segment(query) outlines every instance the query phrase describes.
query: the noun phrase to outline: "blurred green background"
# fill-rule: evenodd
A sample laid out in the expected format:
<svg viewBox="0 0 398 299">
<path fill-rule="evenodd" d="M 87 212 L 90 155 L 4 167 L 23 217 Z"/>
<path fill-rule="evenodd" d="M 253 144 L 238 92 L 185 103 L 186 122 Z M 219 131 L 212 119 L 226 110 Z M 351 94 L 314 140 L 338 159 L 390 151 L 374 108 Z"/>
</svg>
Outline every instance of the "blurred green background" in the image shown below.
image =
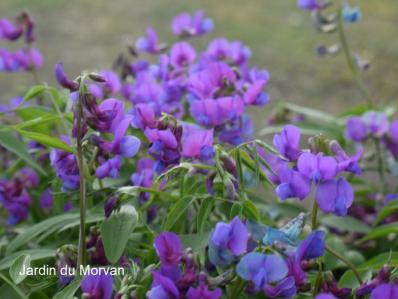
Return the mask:
<svg viewBox="0 0 398 299">
<path fill-rule="evenodd" d="M 37 22 L 37 47 L 43 52 L 45 59 L 45 66 L 39 77 L 53 85 L 53 67 L 56 62 L 63 61 L 69 74 L 78 75 L 82 69 L 94 69 L 109 68 L 115 56 L 123 50 L 126 44 L 142 34 L 147 26 L 152 26 L 159 32 L 161 41 L 167 41 L 172 38 L 169 23 L 173 16 L 184 11 L 192 12 L 201 8 L 215 21 L 215 31 L 209 36 L 203 37 L 196 43 L 203 48 L 209 39 L 218 36 L 241 40 L 251 48 L 253 53 L 252 63 L 269 70 L 271 78 L 268 88 L 273 103 L 280 101 L 289 101 L 334 112 L 341 111 L 345 107 L 363 102 L 361 94 L 351 79 L 351 75 L 347 68 L 342 54 L 336 57 L 320 58 L 315 55 L 315 48 L 319 43 L 332 44 L 337 41 L 337 34 L 326 35 L 318 33 L 313 27 L 309 13 L 298 9 L 294 0 L 206 0 L 201 1 L 161 0 L 0 0 L 0 17 L 12 18 L 26 8 Z M 356 0 L 349 3 L 361 6 L 363 14 L 363 22 L 346 26 L 351 49 L 372 62 L 372 66 L 363 76 L 376 100 L 395 104 L 398 88 L 398 0 Z M 33 84 L 33 79 L 27 74 L 7 74 L 1 73 L 0 78 L 1 102 L 4 102 L 26 83 Z M 255 113 L 257 126 L 265 126 L 265 115 L 262 111 Z M 3 41 L 0 47 L 9 47 Z"/>
</svg>

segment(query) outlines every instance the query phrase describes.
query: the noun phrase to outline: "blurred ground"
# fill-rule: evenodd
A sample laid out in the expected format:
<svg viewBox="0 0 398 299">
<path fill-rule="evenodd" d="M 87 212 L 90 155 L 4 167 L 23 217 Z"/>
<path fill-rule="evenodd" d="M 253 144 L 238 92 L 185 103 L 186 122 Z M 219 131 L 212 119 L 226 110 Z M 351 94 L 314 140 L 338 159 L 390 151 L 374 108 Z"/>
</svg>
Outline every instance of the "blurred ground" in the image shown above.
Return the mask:
<svg viewBox="0 0 398 299">
<path fill-rule="evenodd" d="M 153 26 L 160 34 L 162 40 L 166 41 L 171 39 L 169 23 L 173 16 L 183 11 L 192 12 L 202 7 L 208 16 L 214 19 L 216 30 L 209 36 L 198 42 L 203 45 L 211 37 L 222 36 L 243 41 L 253 50 L 253 63 L 269 70 L 271 78 L 268 88 L 272 101 L 286 100 L 335 112 L 341 111 L 345 107 L 363 101 L 360 93 L 351 80 L 350 74 L 345 64 L 343 55 L 333 58 L 319 58 L 314 53 L 315 46 L 321 42 L 332 43 L 338 39 L 336 34 L 325 36 L 316 32 L 312 26 L 309 14 L 296 8 L 296 0 L 217 0 L 190 1 L 172 0 L 94 0 L 0 0 L 0 17 L 14 17 L 22 8 L 30 11 L 37 24 L 37 46 L 45 55 L 45 67 L 39 76 L 51 84 L 53 67 L 56 62 L 63 61 L 69 74 L 77 74 L 83 69 L 94 69 L 107 68 L 126 43 L 142 34 L 147 26 Z M 398 0 L 355 0 L 352 4 L 360 5 L 364 17 L 361 23 L 347 26 L 347 33 L 351 47 L 364 57 L 371 60 L 373 67 L 363 76 L 366 82 L 374 93 L 376 98 L 391 103 L 397 103 L 398 87 Z M 13 88 L 34 81 L 28 75 L 0 74 L 0 101 L 5 103 L 13 94 Z M 265 121 L 263 112 L 255 112 L 257 127 L 264 127 Z M 0 47 L 8 46 L 1 42 Z"/>
</svg>

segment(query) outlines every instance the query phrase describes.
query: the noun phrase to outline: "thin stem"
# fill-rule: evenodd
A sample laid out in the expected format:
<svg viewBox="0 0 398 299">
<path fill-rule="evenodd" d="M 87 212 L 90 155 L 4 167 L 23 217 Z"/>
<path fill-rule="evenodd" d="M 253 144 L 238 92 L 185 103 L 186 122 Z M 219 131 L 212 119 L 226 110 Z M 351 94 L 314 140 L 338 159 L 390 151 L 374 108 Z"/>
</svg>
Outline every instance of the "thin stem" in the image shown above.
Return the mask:
<svg viewBox="0 0 398 299">
<path fill-rule="evenodd" d="M 317 227 L 317 219 L 318 209 L 318 205 L 316 201 L 314 199 L 314 201 L 311 214 L 311 224 L 312 230 L 315 230 Z"/>
<path fill-rule="evenodd" d="M 315 298 L 319 291 L 323 276 L 322 268 L 320 263 L 318 261 L 318 270 L 319 270 L 317 275 L 313 291 L 313 297 Z"/>
<path fill-rule="evenodd" d="M 86 201 L 86 191 L 85 180 L 84 161 L 82 146 L 82 121 L 83 115 L 82 102 L 84 94 L 79 92 L 79 100 L 76 106 L 77 130 L 77 156 L 79 171 L 80 186 L 79 191 L 80 213 L 79 236 L 78 258 L 77 263 L 79 269 L 81 265 L 85 265 L 86 246 L 85 241 L 85 235 Z"/>
<path fill-rule="evenodd" d="M 380 181 L 381 187 L 381 192 L 383 195 L 384 197 L 386 188 L 385 173 L 384 164 L 382 154 L 380 143 L 380 140 L 376 138 L 374 138 L 376 152 L 377 160 L 377 167 Z"/>
<path fill-rule="evenodd" d="M 334 256 L 338 259 L 342 261 L 343 263 L 347 265 L 347 267 L 351 269 L 356 277 L 359 283 L 362 284 L 363 282 L 361 277 L 359 273 L 353 264 L 346 258 L 339 253 L 335 251 L 327 245 L 325 245 L 325 250 Z"/>
<path fill-rule="evenodd" d="M 345 56 L 346 62 L 351 72 L 353 77 L 362 93 L 366 97 L 369 107 L 373 106 L 371 94 L 365 83 L 363 81 L 358 70 L 357 66 L 356 66 L 348 44 L 344 30 L 344 26 L 342 18 L 342 7 L 340 6 L 337 12 L 337 26 L 339 37 L 342 47 Z"/>
</svg>

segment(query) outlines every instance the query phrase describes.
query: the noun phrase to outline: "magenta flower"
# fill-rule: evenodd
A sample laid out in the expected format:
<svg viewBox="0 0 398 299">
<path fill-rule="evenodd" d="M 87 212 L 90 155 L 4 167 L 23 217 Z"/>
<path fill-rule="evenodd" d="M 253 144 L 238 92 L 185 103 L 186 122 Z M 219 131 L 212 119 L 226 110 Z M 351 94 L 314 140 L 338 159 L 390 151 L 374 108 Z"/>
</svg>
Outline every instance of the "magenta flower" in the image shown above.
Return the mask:
<svg viewBox="0 0 398 299">
<path fill-rule="evenodd" d="M 113 280 L 111 275 L 109 273 L 108 275 L 104 274 L 96 275 L 88 274 L 82 280 L 80 285 L 83 293 L 83 297 L 91 299 L 111 299 L 112 295 L 112 286 Z"/>
<path fill-rule="evenodd" d="M 189 13 L 183 13 L 175 17 L 172 22 L 171 27 L 174 34 L 178 36 L 186 37 L 190 37 L 202 35 L 207 33 L 213 30 L 213 21 L 209 18 L 204 18 L 204 13 L 201 9 L 191 16 Z"/>
<path fill-rule="evenodd" d="M 319 2 L 321 1 L 317 0 L 297 0 L 297 4 L 299 8 L 306 10 L 313 10 L 318 9 L 322 7 Z"/>
<path fill-rule="evenodd" d="M 144 131 L 147 127 L 151 129 L 155 128 L 157 122 L 155 117 L 155 113 L 154 110 L 150 104 L 142 103 L 143 104 L 138 104 L 133 107 L 132 114 L 132 119 L 131 123 L 133 127 L 138 128 Z"/>
<path fill-rule="evenodd" d="M 264 80 L 258 80 L 252 84 L 245 93 L 244 96 L 244 100 L 245 104 L 249 105 L 264 105 L 268 103 L 269 99 L 268 94 L 263 91 L 264 86 L 266 85 L 266 81 Z"/>
<path fill-rule="evenodd" d="M 176 68 L 182 68 L 187 66 L 194 62 L 194 61 L 196 57 L 196 52 L 195 50 L 189 43 L 185 42 L 177 42 L 171 47 L 170 54 L 170 63 Z"/>
<path fill-rule="evenodd" d="M 204 161 L 212 157 L 214 151 L 213 148 L 213 129 L 209 130 L 204 130 L 200 128 L 193 125 L 184 124 L 183 128 L 182 143 L 182 156 L 188 158 L 203 158 Z"/>
<path fill-rule="evenodd" d="M 21 37 L 23 33 L 23 28 L 20 24 L 14 25 L 13 23 L 6 19 L 0 19 L 0 39 L 5 39 L 7 40 L 14 41 Z"/>
</svg>

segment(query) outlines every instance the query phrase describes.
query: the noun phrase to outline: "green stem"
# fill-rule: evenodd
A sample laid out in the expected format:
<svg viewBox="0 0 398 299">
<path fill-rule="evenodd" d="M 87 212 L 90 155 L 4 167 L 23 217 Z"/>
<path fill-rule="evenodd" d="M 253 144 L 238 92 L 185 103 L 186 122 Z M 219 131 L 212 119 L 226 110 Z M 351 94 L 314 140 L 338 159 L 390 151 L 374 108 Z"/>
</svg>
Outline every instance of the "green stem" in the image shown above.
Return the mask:
<svg viewBox="0 0 398 299">
<path fill-rule="evenodd" d="M 366 97 L 369 107 L 372 107 L 373 105 L 370 92 L 366 85 L 363 81 L 361 77 L 357 67 L 353 59 L 347 40 L 344 30 L 344 26 L 342 16 L 342 9 L 341 4 L 337 12 L 337 26 L 339 37 L 343 51 L 345 56 L 346 62 L 351 72 L 353 77 L 362 93 Z"/>
<path fill-rule="evenodd" d="M 312 230 L 315 230 L 317 227 L 317 220 L 318 208 L 319 210 L 317 202 L 314 199 L 314 201 L 311 214 L 311 224 Z"/>
<path fill-rule="evenodd" d="M 82 145 L 82 120 L 83 116 L 82 99 L 84 95 L 81 91 L 79 94 L 79 100 L 76 106 L 77 130 L 77 157 L 79 170 L 80 186 L 79 191 L 80 213 L 79 236 L 78 256 L 77 265 L 79 269 L 81 265 L 85 265 L 86 246 L 85 241 L 85 229 L 86 207 L 86 193 L 85 178 L 84 161 Z M 84 85 L 82 81 L 81 85 Z"/>
<path fill-rule="evenodd" d="M 322 279 L 323 274 L 322 272 L 322 268 L 320 263 L 318 263 L 318 268 L 319 270 L 316 279 L 313 291 L 313 298 L 315 298 L 319 291 Z"/>
<path fill-rule="evenodd" d="M 382 154 L 380 143 L 380 140 L 376 138 L 374 138 L 376 152 L 377 160 L 377 166 L 380 182 L 381 186 L 381 190 L 380 190 L 384 197 L 386 188 L 385 172 Z"/>
<path fill-rule="evenodd" d="M 361 277 L 359 273 L 353 264 L 346 258 L 339 253 L 335 251 L 327 245 L 325 245 L 325 247 L 326 251 L 333 255 L 335 257 L 340 260 L 345 264 L 347 265 L 347 267 L 351 269 L 356 277 L 359 283 L 362 284 L 363 282 Z"/>
</svg>

